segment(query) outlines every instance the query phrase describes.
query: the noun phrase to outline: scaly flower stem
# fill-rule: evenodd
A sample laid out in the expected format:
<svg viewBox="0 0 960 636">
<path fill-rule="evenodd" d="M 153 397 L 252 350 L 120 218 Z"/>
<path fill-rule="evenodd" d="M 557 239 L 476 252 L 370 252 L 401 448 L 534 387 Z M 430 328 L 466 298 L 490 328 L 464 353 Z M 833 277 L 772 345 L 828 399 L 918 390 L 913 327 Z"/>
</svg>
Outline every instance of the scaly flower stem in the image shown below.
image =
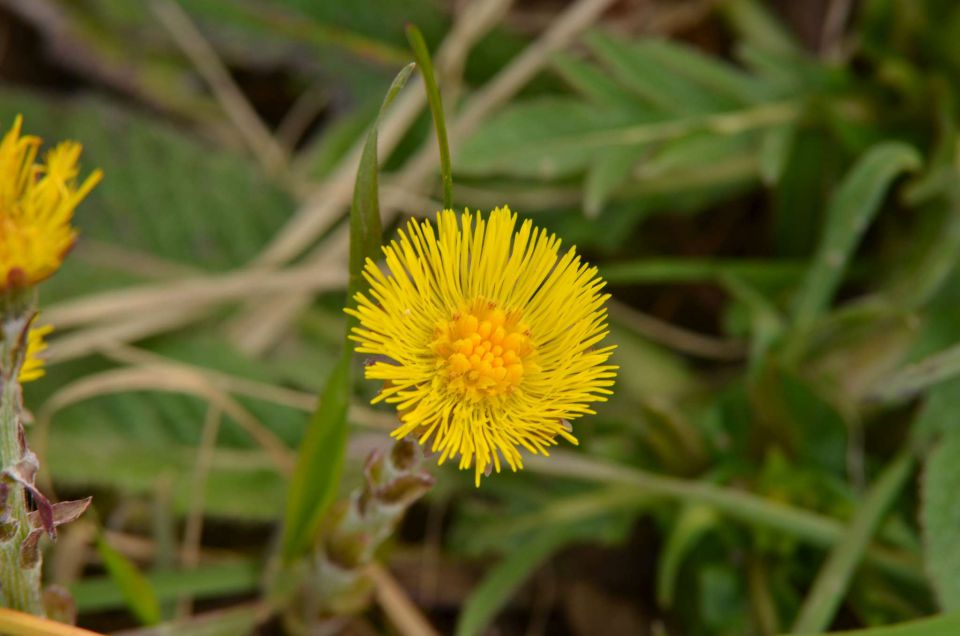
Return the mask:
<svg viewBox="0 0 960 636">
<path fill-rule="evenodd" d="M 372 584 L 367 571 L 378 549 L 390 536 L 409 507 L 432 487 L 434 479 L 421 467 L 422 451 L 414 440 L 397 440 L 388 453 L 377 451 L 371 454 L 366 464 L 364 485 L 353 492 L 349 499 L 341 501 L 329 511 L 314 554 L 308 566 L 302 588 L 285 615 L 287 629 L 293 633 L 311 633 L 310 624 L 325 618 L 358 612 L 368 604 Z"/>
<path fill-rule="evenodd" d="M 4 477 L 0 481 L 0 604 L 8 608 L 43 616 L 40 576 L 40 558 L 26 565 L 21 558 L 23 546 L 30 532 L 27 504 L 23 486 Z M 21 389 L 18 378 L 23 359 L 26 335 L 32 311 L 20 303 L 7 299 L 3 306 L 3 338 L 0 344 L 0 380 L 2 387 L 0 394 L 0 470 L 10 470 L 25 457 L 21 411 Z"/>
</svg>

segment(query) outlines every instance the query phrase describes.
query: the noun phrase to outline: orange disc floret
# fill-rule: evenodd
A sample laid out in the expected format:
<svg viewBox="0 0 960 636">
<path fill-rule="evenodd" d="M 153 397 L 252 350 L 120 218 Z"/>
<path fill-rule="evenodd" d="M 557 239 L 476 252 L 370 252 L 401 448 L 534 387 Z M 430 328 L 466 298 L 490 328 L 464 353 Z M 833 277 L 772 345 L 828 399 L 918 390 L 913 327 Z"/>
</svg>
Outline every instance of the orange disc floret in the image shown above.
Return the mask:
<svg viewBox="0 0 960 636">
<path fill-rule="evenodd" d="M 29 287 L 42 281 L 57 271 L 76 239 L 76 230 L 71 224 L 74 210 L 100 180 L 103 174 L 97 169 L 80 182 L 78 162 L 82 147 L 76 142 L 62 142 L 46 153 L 42 161 L 37 161 L 41 140 L 35 136 L 21 135 L 22 119 L 19 115 L 0 143 L 0 291 Z"/>
<path fill-rule="evenodd" d="M 469 213 L 440 212 L 435 226 L 429 221 L 410 221 L 396 240 L 383 248 L 388 274 L 368 259 L 364 274 L 371 287 L 369 293 L 356 295 L 357 308 L 345 310 L 360 321 L 351 334 L 359 352 L 384 357 L 365 368 L 366 378 L 385 382 L 376 400 L 395 404 L 402 423 L 391 434 L 398 439 L 412 434 L 439 454 L 439 462 L 458 455 L 460 468 L 474 467 L 476 483 L 491 469 L 500 470 L 503 461 L 514 470 L 522 467 L 520 447 L 541 455 L 561 437 L 576 444 L 568 422 L 592 411 L 590 404 L 606 400 L 614 382 L 616 367 L 607 363 L 614 347 L 600 345 L 607 334 L 604 283 L 595 268 L 583 263 L 573 247 L 561 255 L 559 239 L 527 221 L 521 223 L 508 208 L 495 209 L 486 219 Z"/>
</svg>

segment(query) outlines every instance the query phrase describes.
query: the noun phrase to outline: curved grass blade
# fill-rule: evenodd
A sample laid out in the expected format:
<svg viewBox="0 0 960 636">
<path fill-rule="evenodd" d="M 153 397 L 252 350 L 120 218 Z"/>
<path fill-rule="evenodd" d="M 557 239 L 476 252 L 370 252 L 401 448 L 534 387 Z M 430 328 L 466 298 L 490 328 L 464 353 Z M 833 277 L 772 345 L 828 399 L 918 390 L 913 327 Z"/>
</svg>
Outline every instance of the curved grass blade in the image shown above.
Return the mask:
<svg viewBox="0 0 960 636">
<path fill-rule="evenodd" d="M 452 171 L 447 132 L 441 96 L 435 76 L 434 69 L 427 46 L 420 30 L 414 25 L 408 24 L 406 28 L 406 34 L 415 58 L 423 76 L 427 97 L 436 131 L 440 157 L 440 167 L 443 192 L 443 204 L 445 209 L 452 209 Z"/>
<path fill-rule="evenodd" d="M 484 632 L 489 623 L 528 577 L 564 543 L 570 539 L 561 526 L 555 527 L 548 526 L 532 537 L 488 572 L 482 582 L 471 594 L 464 606 L 458 620 L 455 632 L 456 636 L 475 636 Z"/>
<path fill-rule="evenodd" d="M 828 306 L 841 282 L 848 263 L 866 230 L 876 215 L 892 181 L 903 172 L 917 169 L 922 161 L 914 147 L 898 142 L 885 142 L 872 147 L 858 161 L 846 176 L 831 200 L 827 213 L 825 230 L 798 296 L 793 312 L 794 324 L 801 333 L 811 327 Z"/>
<path fill-rule="evenodd" d="M 821 569 L 804 603 L 793 627 L 793 633 L 820 632 L 828 628 L 845 596 L 856 568 L 863 560 L 868 545 L 884 517 L 905 485 L 914 465 L 914 458 L 910 453 L 903 453 L 888 466 L 870 489 L 840 541 L 834 545 L 827 560 Z"/>
<path fill-rule="evenodd" d="M 943 636 L 960 633 L 960 611 L 904 623 L 896 625 L 830 633 L 834 636 Z M 805 636 L 813 636 L 811 633 Z"/>
<path fill-rule="evenodd" d="M 347 435 L 347 410 L 352 380 L 352 356 L 350 344 L 345 338 L 343 351 L 333 370 L 321 395 L 320 402 L 309 423 L 299 450 L 297 461 L 288 491 L 282 547 L 282 558 L 288 563 L 307 550 L 321 523 L 327 508 L 336 494 L 342 468 Z M 410 76 L 415 65 L 411 64 L 401 70 L 388 91 L 378 116 L 366 140 L 359 163 L 350 216 L 350 279 L 348 292 L 351 299 L 366 286 L 361 272 L 366 258 L 376 258 L 382 241 L 378 192 L 377 127 L 386 109 Z M 348 335 L 355 319 L 348 318 L 346 330 Z"/>
<path fill-rule="evenodd" d="M 254 592 L 261 583 L 263 564 L 256 560 L 245 558 L 207 565 L 190 570 L 150 572 L 143 575 L 154 591 L 159 602 L 170 602 L 187 595 L 203 601 L 232 596 L 248 595 Z M 125 605 L 124 592 L 114 577 L 95 576 L 82 578 L 71 585 L 70 590 L 81 613 L 91 613 L 117 609 Z"/>
<path fill-rule="evenodd" d="M 97 549 L 104 566 L 122 593 L 125 603 L 141 623 L 148 625 L 157 624 L 161 619 L 161 609 L 157 595 L 151 583 L 126 557 L 112 547 L 104 538 L 100 537 L 97 541 Z"/>
<path fill-rule="evenodd" d="M 717 525 L 718 517 L 712 508 L 696 505 L 688 505 L 683 510 L 669 535 L 657 570 L 656 587 L 657 600 L 662 608 L 671 608 L 675 597 L 676 583 L 683 560 L 705 534 Z"/>
<path fill-rule="evenodd" d="M 924 558 L 931 582 L 941 607 L 946 610 L 960 611 L 960 579 L 957 575 L 960 570 L 960 526 L 957 522 L 960 517 L 960 506 L 956 494 L 960 485 L 960 429 L 952 428 L 934 448 L 925 461 L 922 484 L 923 494 L 921 512 L 924 542 Z M 956 420 L 951 416 L 951 426 Z"/>
</svg>

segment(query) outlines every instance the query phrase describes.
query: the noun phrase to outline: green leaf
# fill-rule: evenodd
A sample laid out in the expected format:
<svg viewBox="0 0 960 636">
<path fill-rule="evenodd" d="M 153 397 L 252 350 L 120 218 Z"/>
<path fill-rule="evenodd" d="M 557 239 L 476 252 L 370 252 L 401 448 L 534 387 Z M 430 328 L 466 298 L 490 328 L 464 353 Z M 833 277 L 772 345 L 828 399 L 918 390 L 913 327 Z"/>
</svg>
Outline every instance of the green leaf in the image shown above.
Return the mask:
<svg viewBox="0 0 960 636">
<path fill-rule="evenodd" d="M 778 184 L 788 162 L 796 135 L 796 125 L 787 125 L 770 129 L 765 133 L 761 144 L 759 165 L 761 177 L 766 185 Z"/>
<path fill-rule="evenodd" d="M 110 546 L 102 536 L 97 540 L 97 549 L 104 566 L 121 591 L 124 600 L 129 608 L 142 624 L 155 624 L 161 621 L 161 611 L 159 601 L 152 585 L 130 560 Z"/>
<path fill-rule="evenodd" d="M 952 172 L 950 193 L 942 202 L 942 215 L 934 220 L 935 235 L 930 242 L 924 245 L 921 257 L 915 266 L 905 268 L 900 274 L 898 284 L 891 294 L 897 304 L 906 307 L 921 307 L 931 301 L 944 286 L 948 284 L 960 256 L 960 190 L 956 183 L 956 172 Z"/>
<path fill-rule="evenodd" d="M 710 132 L 695 132 L 666 141 L 639 166 L 638 177 L 652 186 L 661 178 L 672 175 L 705 171 L 714 166 L 730 163 L 742 156 L 758 153 L 761 137 L 753 131 L 746 131 L 742 133 L 729 135 Z"/>
<path fill-rule="evenodd" d="M 899 370 L 879 380 L 872 388 L 869 397 L 874 401 L 884 403 L 892 403 L 904 401 L 929 388 L 956 377 L 960 372 L 960 345 L 955 345 L 910 364 Z"/>
<path fill-rule="evenodd" d="M 463 607 L 458 620 L 455 632 L 456 636 L 475 636 L 482 633 L 496 615 L 500 611 L 526 579 L 568 539 L 562 527 L 547 527 L 527 541 L 490 570 L 477 588 L 473 591 Z"/>
<path fill-rule="evenodd" d="M 800 611 L 793 628 L 795 633 L 818 632 L 827 629 L 845 596 L 856 568 L 862 561 L 868 546 L 884 517 L 905 485 L 914 463 L 911 453 L 903 453 L 887 466 L 870 488 L 840 541 L 833 546 L 827 560 L 822 567 Z"/>
<path fill-rule="evenodd" d="M 637 42 L 629 42 L 594 30 L 586 36 L 586 40 L 594 53 L 604 65 L 608 66 L 619 80 L 623 84 L 652 106 L 665 113 L 676 113 L 688 115 L 711 112 L 736 106 L 738 101 L 697 84 L 663 63 L 663 58 L 671 54 L 655 40 L 641 40 Z M 678 64 L 677 55 L 671 58 L 671 63 Z"/>
<path fill-rule="evenodd" d="M 452 173 L 449 146 L 441 96 L 437 83 L 429 51 L 420 30 L 416 26 L 409 24 L 406 30 L 408 40 L 414 53 L 415 59 L 420 68 L 424 81 L 427 97 L 433 120 L 438 142 L 440 159 L 440 171 L 443 194 L 443 203 L 444 209 L 451 209 L 453 204 L 452 193 Z"/>
<path fill-rule="evenodd" d="M 762 372 L 767 352 L 782 333 L 784 328 L 782 316 L 773 303 L 743 278 L 736 274 L 723 276 L 723 285 L 731 296 L 745 312 L 749 321 L 750 337 L 750 368 L 747 377 L 755 381 Z M 737 306 L 731 308 L 735 311 Z"/>
<path fill-rule="evenodd" d="M 594 218 L 599 215 L 610 196 L 616 189 L 629 179 L 633 168 L 637 163 L 648 151 L 644 148 L 631 147 L 609 148 L 588 170 L 584 190 L 584 211 L 587 217 Z"/>
<path fill-rule="evenodd" d="M 347 435 L 346 417 L 352 376 L 352 354 L 346 346 L 321 395 L 318 407 L 311 418 L 299 450 L 295 467 L 288 489 L 284 521 L 283 556 L 290 563 L 308 549 L 322 521 L 328 507 L 336 495 L 343 464 Z"/>
<path fill-rule="evenodd" d="M 542 98 L 516 104 L 489 121 L 467 140 L 458 156 L 457 170 L 474 175 L 509 174 L 515 177 L 554 178 L 581 172 L 594 161 L 615 147 L 636 147 L 678 140 L 701 133 L 720 138 L 733 138 L 751 132 L 794 121 L 800 112 L 796 105 L 788 102 L 767 104 L 737 111 L 699 114 L 652 121 L 627 112 L 615 110 L 606 111 L 569 98 Z"/>
<path fill-rule="evenodd" d="M 564 527 L 569 535 L 594 543 L 615 543 L 624 540 L 635 516 L 651 506 L 653 500 L 634 489 L 621 487 L 593 489 L 582 491 L 557 493 L 546 490 L 542 484 L 532 484 L 524 491 L 524 486 L 511 483 L 502 487 L 503 496 L 510 509 L 500 510 L 497 515 L 491 515 L 488 509 L 480 507 L 473 512 L 468 504 L 458 516 L 450 532 L 450 546 L 457 551 L 470 555 L 486 555 L 492 553 L 510 553 L 524 545 L 546 527 Z M 491 489 L 498 489 L 499 484 L 491 484 Z"/>
<path fill-rule="evenodd" d="M 781 54 L 799 54 L 802 50 L 801 46 L 779 21 L 768 12 L 763 3 L 753 0 L 735 0 L 723 4 L 723 10 L 727 18 L 744 41 L 766 52 Z"/>
<path fill-rule="evenodd" d="M 604 137 L 616 136 L 616 128 L 625 129 L 637 120 L 634 115 L 599 110 L 593 105 L 571 98 L 549 97 L 520 102 L 506 108 L 498 115 L 492 118 L 467 139 L 457 153 L 457 171 L 473 175 L 500 174 L 547 179 L 583 171 L 593 160 L 598 150 L 607 144 L 591 143 L 591 138 L 600 133 L 612 133 Z"/>
<path fill-rule="evenodd" d="M 793 313 L 794 324 L 801 332 L 810 327 L 828 306 L 841 282 L 845 270 L 860 240 L 878 211 L 889 186 L 900 173 L 918 168 L 922 162 L 916 150 L 910 146 L 899 142 L 886 142 L 873 147 L 864 154 L 849 172 L 832 198 L 828 209 L 825 230 L 796 301 Z"/>
<path fill-rule="evenodd" d="M 348 300 L 364 289 L 365 283 L 362 273 L 366 259 L 375 259 L 379 257 L 382 240 L 381 218 L 379 210 L 377 145 L 379 123 L 390 104 L 407 81 L 414 68 L 413 63 L 402 69 L 394 79 L 385 96 L 377 118 L 370 130 L 363 148 L 358 168 L 350 215 L 350 280 L 348 290 Z M 350 320 L 346 330 L 349 335 Z"/>
<path fill-rule="evenodd" d="M 169 636 L 174 633 L 178 636 L 236 636 L 240 634 L 255 634 L 259 625 L 264 621 L 264 610 L 262 605 L 255 603 L 248 603 L 196 614 L 135 631 L 136 636 Z"/>
<path fill-rule="evenodd" d="M 895 625 L 837 632 L 830 632 L 835 636 L 946 636 L 960 633 L 960 611 L 951 613 Z M 804 636 L 814 636 L 814 634 L 807 634 Z"/>
<path fill-rule="evenodd" d="M 676 581 L 684 557 L 694 548 L 701 537 L 717 523 L 718 517 L 713 509 L 696 505 L 689 505 L 684 507 L 678 519 L 671 530 L 658 565 L 656 586 L 658 603 L 665 608 L 672 607 Z"/>
<path fill-rule="evenodd" d="M 344 349 L 325 386 L 300 446 L 294 472 L 290 482 L 286 507 L 282 553 L 285 560 L 290 562 L 308 549 L 337 490 L 343 463 L 347 436 L 347 415 L 352 379 L 352 347 L 345 337 Z M 382 241 L 378 191 L 377 127 L 386 109 L 414 70 L 411 63 L 398 74 L 385 96 L 380 113 L 368 136 L 362 152 L 357 174 L 350 216 L 350 271 L 349 298 L 362 291 L 365 284 L 362 272 L 366 259 L 377 257 Z M 346 328 L 347 336 L 355 319 L 349 319 Z"/>
<path fill-rule="evenodd" d="M 610 77 L 610 73 L 594 64 L 585 62 L 571 55 L 559 53 L 552 60 L 552 67 L 561 78 L 588 100 L 605 109 L 636 113 L 638 117 L 651 118 L 654 113 L 652 109 L 640 103 L 636 96 Z"/>
<path fill-rule="evenodd" d="M 954 425 L 945 435 L 927 459 L 922 478 L 923 495 L 921 513 L 924 538 L 924 561 L 940 604 L 945 610 L 960 611 L 960 499 L 957 495 L 960 491 L 960 427 Z M 956 411 L 951 414 L 951 420 L 955 425 Z"/>
<path fill-rule="evenodd" d="M 747 259 L 708 259 L 658 258 L 614 263 L 601 267 L 600 272 L 604 279 L 611 283 L 622 284 L 708 282 L 723 282 L 727 276 L 737 277 L 758 285 L 783 285 L 796 281 L 803 275 L 805 265 L 802 261 Z"/>
<path fill-rule="evenodd" d="M 752 76 L 717 57 L 708 56 L 689 46 L 682 45 L 670 40 L 650 38 L 642 42 L 642 50 L 651 60 L 660 64 L 667 70 L 684 77 L 701 87 L 725 98 L 733 100 L 742 106 L 760 102 L 775 96 L 775 92 L 756 77 Z"/>
<path fill-rule="evenodd" d="M 145 577 L 147 583 L 155 593 L 157 600 L 164 602 L 174 601 L 184 596 L 200 599 L 234 596 L 248 593 L 258 588 L 262 574 L 262 564 L 249 560 L 203 565 L 193 570 L 153 572 Z M 123 586 L 119 580 L 113 577 L 88 577 L 73 583 L 70 589 L 80 612 L 97 612 L 121 607 L 127 602 Z"/>
</svg>

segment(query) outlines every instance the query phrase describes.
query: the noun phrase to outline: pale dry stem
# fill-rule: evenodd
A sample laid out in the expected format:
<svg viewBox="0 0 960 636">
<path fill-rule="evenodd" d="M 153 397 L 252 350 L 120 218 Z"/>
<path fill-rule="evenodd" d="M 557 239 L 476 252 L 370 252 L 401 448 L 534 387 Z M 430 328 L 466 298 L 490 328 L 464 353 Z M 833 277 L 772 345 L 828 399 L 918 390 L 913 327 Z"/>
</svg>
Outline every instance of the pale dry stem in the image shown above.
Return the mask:
<svg viewBox="0 0 960 636">
<path fill-rule="evenodd" d="M 268 174 L 277 175 L 285 169 L 289 160 L 286 153 L 257 114 L 231 76 L 226 66 L 220 59 L 215 50 L 202 34 L 189 16 L 177 3 L 170 0 L 151 0 L 151 7 L 161 24 L 166 28 L 177 44 L 197 68 L 226 113 L 233 123 L 238 134 L 248 146 L 254 156 L 259 159 Z"/>
</svg>

